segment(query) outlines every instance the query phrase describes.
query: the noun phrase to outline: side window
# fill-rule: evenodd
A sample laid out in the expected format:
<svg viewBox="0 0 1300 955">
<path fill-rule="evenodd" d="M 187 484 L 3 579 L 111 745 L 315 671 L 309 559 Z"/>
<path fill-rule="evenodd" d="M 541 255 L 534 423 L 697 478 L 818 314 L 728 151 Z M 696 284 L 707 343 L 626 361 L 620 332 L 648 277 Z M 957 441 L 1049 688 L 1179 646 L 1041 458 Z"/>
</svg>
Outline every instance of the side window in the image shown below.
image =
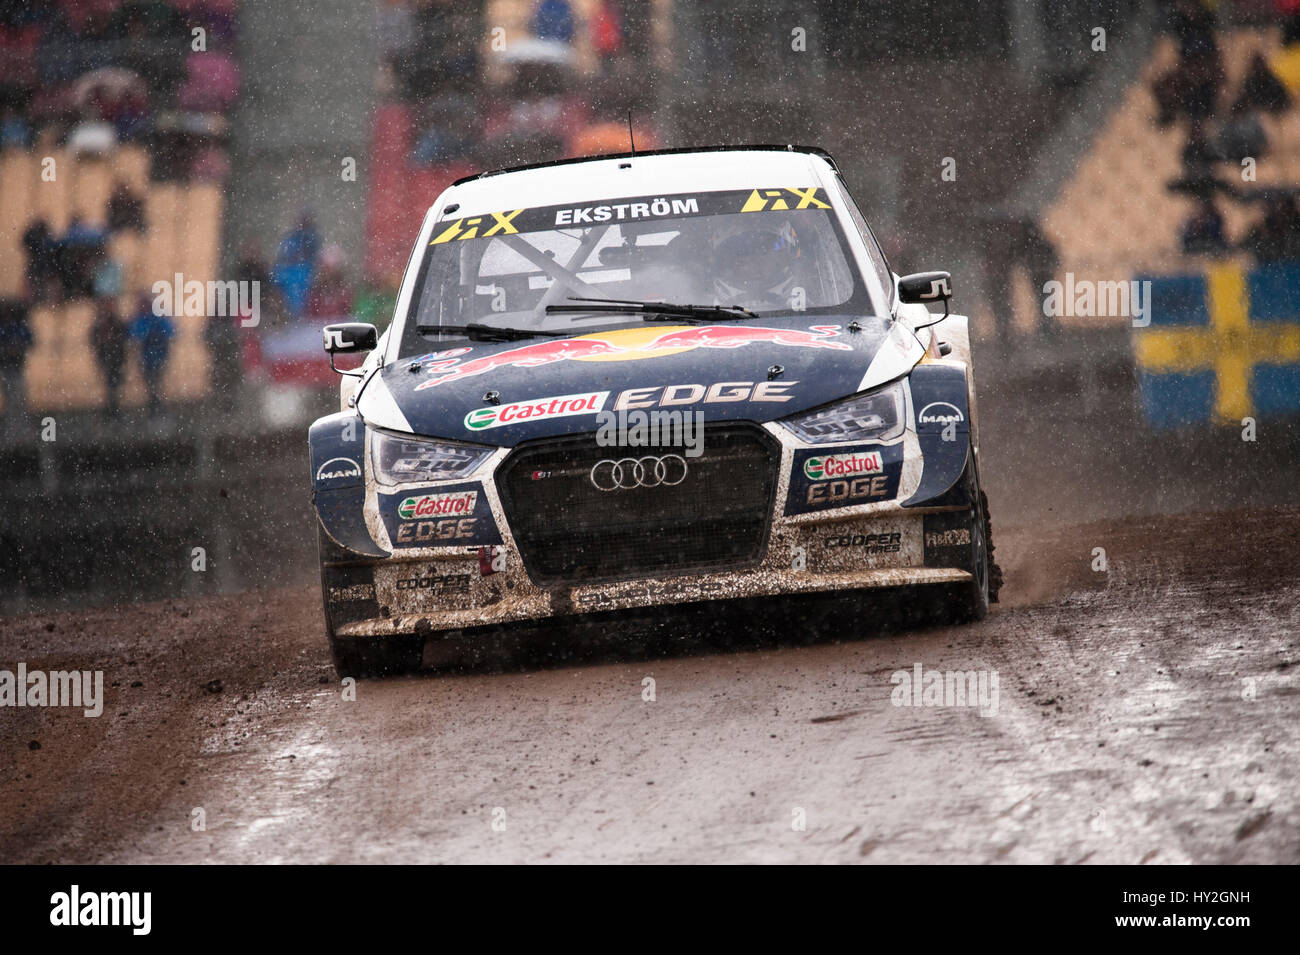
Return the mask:
<svg viewBox="0 0 1300 955">
<path fill-rule="evenodd" d="M 874 268 L 891 304 L 894 298 L 893 279 L 882 249 L 853 199 L 842 182 L 839 182 L 839 190 L 852 220 L 865 243 Z"/>
</svg>

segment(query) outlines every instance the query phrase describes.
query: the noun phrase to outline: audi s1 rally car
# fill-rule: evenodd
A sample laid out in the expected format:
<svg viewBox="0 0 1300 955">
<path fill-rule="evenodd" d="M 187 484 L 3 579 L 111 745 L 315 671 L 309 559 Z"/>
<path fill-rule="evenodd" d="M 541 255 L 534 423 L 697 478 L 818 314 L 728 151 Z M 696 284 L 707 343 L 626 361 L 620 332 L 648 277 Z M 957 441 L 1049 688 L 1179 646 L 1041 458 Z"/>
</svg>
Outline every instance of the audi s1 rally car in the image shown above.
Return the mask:
<svg viewBox="0 0 1300 955">
<path fill-rule="evenodd" d="M 313 423 L 309 440 L 327 632 L 340 676 L 398 672 L 419 666 L 426 642 L 488 634 L 473 629 L 576 615 L 768 595 L 863 591 L 906 584 L 962 622 L 983 617 L 998 587 L 986 501 L 980 487 L 978 434 L 967 319 L 948 314 L 949 274 L 894 275 L 828 153 L 796 146 L 664 151 L 558 162 L 468 177 L 442 192 L 424 220 L 388 330 L 354 322 L 325 328 L 325 351 L 371 353 L 343 382 L 341 411 Z"/>
</svg>

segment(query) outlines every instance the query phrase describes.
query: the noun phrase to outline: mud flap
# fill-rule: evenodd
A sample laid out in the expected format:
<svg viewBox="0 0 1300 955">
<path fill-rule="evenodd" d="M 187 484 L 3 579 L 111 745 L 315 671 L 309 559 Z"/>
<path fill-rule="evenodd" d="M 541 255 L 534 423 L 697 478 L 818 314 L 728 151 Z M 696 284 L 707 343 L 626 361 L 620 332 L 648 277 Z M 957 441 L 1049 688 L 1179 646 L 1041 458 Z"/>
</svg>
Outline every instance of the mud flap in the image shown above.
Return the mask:
<svg viewBox="0 0 1300 955">
<path fill-rule="evenodd" d="M 915 493 L 903 503 L 903 507 L 954 505 L 968 506 L 973 503 L 965 490 L 958 494 L 958 499 L 949 500 L 950 492 L 958 493 L 961 479 L 966 470 L 971 445 L 967 379 L 964 369 L 957 364 L 920 364 L 911 372 L 910 381 L 913 407 L 916 415 L 916 435 L 924 460 L 920 483 Z"/>
</svg>

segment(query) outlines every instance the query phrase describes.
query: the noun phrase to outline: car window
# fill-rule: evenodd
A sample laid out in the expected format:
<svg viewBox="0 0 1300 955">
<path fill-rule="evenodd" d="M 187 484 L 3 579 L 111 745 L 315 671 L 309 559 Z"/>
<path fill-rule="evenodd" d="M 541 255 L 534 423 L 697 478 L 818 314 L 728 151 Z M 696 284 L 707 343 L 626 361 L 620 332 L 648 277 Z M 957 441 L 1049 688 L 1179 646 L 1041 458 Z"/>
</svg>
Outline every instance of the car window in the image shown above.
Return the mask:
<svg viewBox="0 0 1300 955">
<path fill-rule="evenodd" d="M 882 285 L 891 304 L 894 298 L 894 290 L 893 277 L 884 253 L 856 203 L 841 181 L 840 192 L 848 212 L 865 243 L 874 270 Z"/>
<path fill-rule="evenodd" d="M 870 300 L 838 223 L 821 189 L 767 191 L 775 196 L 754 201 L 757 190 L 659 198 L 647 204 L 621 199 L 574 208 L 553 207 L 439 221 L 420 269 L 401 344 L 401 356 L 427 351 L 429 337 L 416 328 L 477 323 L 542 330 L 581 330 L 581 325 L 639 323 L 639 316 L 546 314 L 547 305 L 571 304 L 575 296 L 708 305 L 740 305 L 760 314 L 843 311 L 870 312 Z M 643 209 L 651 214 L 631 218 Z"/>
</svg>

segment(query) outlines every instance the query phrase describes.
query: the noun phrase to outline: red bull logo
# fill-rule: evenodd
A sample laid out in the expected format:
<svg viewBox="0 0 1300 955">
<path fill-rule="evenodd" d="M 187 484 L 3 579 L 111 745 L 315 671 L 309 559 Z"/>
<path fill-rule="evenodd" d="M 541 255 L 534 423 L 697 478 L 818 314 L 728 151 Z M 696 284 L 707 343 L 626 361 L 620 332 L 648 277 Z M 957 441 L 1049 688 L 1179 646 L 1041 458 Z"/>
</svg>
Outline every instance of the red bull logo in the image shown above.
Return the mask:
<svg viewBox="0 0 1300 955">
<path fill-rule="evenodd" d="M 733 349 L 756 343 L 848 351 L 853 347 L 842 341 L 831 341 L 839 336 L 841 325 L 813 325 L 807 330 L 759 327 L 744 325 L 712 325 L 708 326 L 671 326 L 667 328 L 632 328 L 559 340 L 544 341 L 463 361 L 458 357 L 431 361 L 425 366 L 433 377 L 417 386 L 416 391 L 510 367 L 530 368 L 562 361 L 622 361 L 661 357 L 703 347 Z"/>
</svg>

